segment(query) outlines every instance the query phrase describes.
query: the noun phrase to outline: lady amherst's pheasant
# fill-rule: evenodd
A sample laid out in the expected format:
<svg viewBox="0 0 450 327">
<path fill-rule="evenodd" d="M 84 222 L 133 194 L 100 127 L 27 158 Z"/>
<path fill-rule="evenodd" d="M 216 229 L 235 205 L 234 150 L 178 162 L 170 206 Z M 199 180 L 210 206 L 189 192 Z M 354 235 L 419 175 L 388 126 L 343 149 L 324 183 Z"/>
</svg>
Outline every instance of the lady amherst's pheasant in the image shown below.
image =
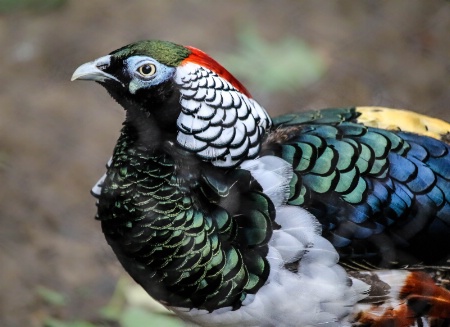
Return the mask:
<svg viewBox="0 0 450 327">
<path fill-rule="evenodd" d="M 127 272 L 153 297 L 185 319 L 206 326 L 450 326 L 450 146 L 448 142 L 450 123 L 402 110 L 369 107 L 337 108 L 291 114 L 271 119 L 240 82 L 219 64 L 200 50 L 162 41 L 142 41 L 129 45 L 81 66 L 74 72 L 72 79 L 95 80 L 126 110 L 126 119 L 106 173 L 91 191 L 98 199 L 98 219 L 108 242 Z"/>
</svg>

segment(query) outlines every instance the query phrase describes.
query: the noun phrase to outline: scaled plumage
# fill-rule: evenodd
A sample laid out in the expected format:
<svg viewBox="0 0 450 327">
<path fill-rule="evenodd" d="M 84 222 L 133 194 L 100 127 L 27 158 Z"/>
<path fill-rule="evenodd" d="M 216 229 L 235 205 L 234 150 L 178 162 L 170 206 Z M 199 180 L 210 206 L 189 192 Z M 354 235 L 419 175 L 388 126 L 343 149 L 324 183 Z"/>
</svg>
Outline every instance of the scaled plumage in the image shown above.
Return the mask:
<svg viewBox="0 0 450 327">
<path fill-rule="evenodd" d="M 372 107 L 336 108 L 296 113 L 271 119 L 263 107 L 254 100 L 244 86 L 219 64 L 200 50 L 163 41 L 141 41 L 124 47 L 78 68 L 71 79 L 96 80 L 126 109 L 126 119 L 106 173 L 92 190 L 98 201 L 98 215 L 105 237 L 126 270 L 152 296 L 185 319 L 206 326 L 405 326 L 447 326 L 450 322 L 450 296 L 448 279 L 450 267 L 450 147 L 447 143 L 450 125 L 440 120 L 402 110 Z"/>
</svg>

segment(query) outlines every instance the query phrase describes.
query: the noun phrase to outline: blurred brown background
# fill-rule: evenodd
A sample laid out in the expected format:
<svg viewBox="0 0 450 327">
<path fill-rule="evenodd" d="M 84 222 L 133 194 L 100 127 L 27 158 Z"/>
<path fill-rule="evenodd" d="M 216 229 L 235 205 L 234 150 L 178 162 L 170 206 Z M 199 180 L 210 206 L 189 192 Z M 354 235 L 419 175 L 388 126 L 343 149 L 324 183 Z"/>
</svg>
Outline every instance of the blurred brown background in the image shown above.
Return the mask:
<svg viewBox="0 0 450 327">
<path fill-rule="evenodd" d="M 109 302 L 119 277 L 124 273 L 103 238 L 98 222 L 94 220 L 95 204 L 88 191 L 102 174 L 119 133 L 122 116 L 121 110 L 101 87 L 92 83 L 70 82 L 70 76 L 79 65 L 139 39 L 163 39 L 197 47 L 217 58 L 228 58 L 242 50 L 242 32 L 249 29 L 269 47 L 278 47 L 281 40 L 302 41 L 320 58 L 322 72 L 319 77 L 301 87 L 287 85 L 269 90 L 261 89 L 257 79 L 245 75 L 246 67 L 226 67 L 244 82 L 257 100 L 273 115 L 291 111 L 335 106 L 372 105 L 405 108 L 450 120 L 450 2 L 433 0 L 371 1 L 264 0 L 232 1 L 190 1 L 48 0 L 0 0 L 0 200 L 0 326 L 55 326 L 55 318 L 64 326 L 75 320 L 94 323 L 98 326 L 120 325 L 99 319 L 99 310 Z M 247 68 L 273 71 L 284 59 L 282 52 L 260 53 L 261 65 Z M 290 70 L 290 74 L 302 75 L 302 71 Z M 56 293 L 44 294 L 47 289 Z"/>
</svg>

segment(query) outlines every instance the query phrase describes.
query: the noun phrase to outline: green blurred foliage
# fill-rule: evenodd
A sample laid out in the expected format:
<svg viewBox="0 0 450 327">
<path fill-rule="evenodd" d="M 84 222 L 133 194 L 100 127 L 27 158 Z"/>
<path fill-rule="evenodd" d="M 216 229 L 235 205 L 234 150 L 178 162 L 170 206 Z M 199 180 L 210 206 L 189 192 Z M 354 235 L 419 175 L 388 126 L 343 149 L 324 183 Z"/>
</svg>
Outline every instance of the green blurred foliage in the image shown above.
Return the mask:
<svg viewBox="0 0 450 327">
<path fill-rule="evenodd" d="M 7 153 L 5 152 L 0 151 L 0 171 L 7 168 L 9 164 L 9 157 Z"/>
<path fill-rule="evenodd" d="M 275 42 L 270 42 L 262 38 L 253 27 L 247 26 L 237 35 L 238 43 L 238 48 L 231 53 L 219 55 L 220 62 L 231 69 L 235 75 L 253 84 L 265 92 L 276 92 L 280 91 L 293 92 L 318 80 L 324 73 L 326 69 L 326 65 L 320 56 L 309 45 L 295 37 L 285 37 Z"/>
<path fill-rule="evenodd" d="M 0 0 L 0 13 L 5 13 L 23 10 L 29 10 L 34 11 L 43 12 L 55 9 L 61 6 L 67 2 L 67 0 Z"/>
<path fill-rule="evenodd" d="M 150 297 L 142 288 L 127 277 L 121 277 L 118 282 L 115 290 L 108 304 L 104 307 L 99 309 L 97 314 L 93 320 L 78 320 L 72 321 L 68 319 L 57 318 L 53 316 L 47 316 L 42 324 L 46 327 L 107 327 L 111 326 L 128 327 L 140 327 L 144 326 L 149 327 L 153 326 L 158 327 L 162 326 L 167 327 L 182 327 L 186 326 L 182 321 L 169 311 Z M 36 288 L 36 293 L 50 308 L 57 309 L 63 309 L 70 305 L 70 301 L 65 295 L 53 290 L 43 287 Z"/>
<path fill-rule="evenodd" d="M 48 304 L 52 306 L 59 307 L 65 306 L 67 304 L 67 300 L 65 296 L 63 294 L 42 286 L 38 286 L 36 290 L 37 295 Z"/>
<path fill-rule="evenodd" d="M 98 327 L 95 325 L 85 321 L 81 321 L 67 322 L 55 319 L 49 318 L 45 323 L 44 327 Z"/>
<path fill-rule="evenodd" d="M 176 319 L 172 316 L 168 314 L 156 313 L 148 311 L 143 308 L 137 307 L 129 307 L 123 311 L 119 321 L 122 327 L 135 327 L 150 326 L 149 323 L 152 326 L 177 327 L 181 327 L 183 326 L 182 322 Z"/>
</svg>

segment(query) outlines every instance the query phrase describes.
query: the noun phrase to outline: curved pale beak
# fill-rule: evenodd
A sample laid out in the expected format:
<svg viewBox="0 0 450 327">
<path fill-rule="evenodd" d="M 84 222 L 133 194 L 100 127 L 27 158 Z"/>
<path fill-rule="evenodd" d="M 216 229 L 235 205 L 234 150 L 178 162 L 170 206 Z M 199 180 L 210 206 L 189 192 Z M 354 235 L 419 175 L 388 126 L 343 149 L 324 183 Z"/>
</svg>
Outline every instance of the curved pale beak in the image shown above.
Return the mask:
<svg viewBox="0 0 450 327">
<path fill-rule="evenodd" d="M 73 74 L 70 81 L 79 80 L 91 80 L 99 82 L 103 82 L 107 80 L 113 80 L 123 85 L 117 78 L 110 74 L 109 74 L 102 70 L 106 68 L 110 65 L 111 57 L 110 55 L 106 55 L 108 56 L 101 57 L 93 61 L 84 64 L 78 67 Z"/>
</svg>

